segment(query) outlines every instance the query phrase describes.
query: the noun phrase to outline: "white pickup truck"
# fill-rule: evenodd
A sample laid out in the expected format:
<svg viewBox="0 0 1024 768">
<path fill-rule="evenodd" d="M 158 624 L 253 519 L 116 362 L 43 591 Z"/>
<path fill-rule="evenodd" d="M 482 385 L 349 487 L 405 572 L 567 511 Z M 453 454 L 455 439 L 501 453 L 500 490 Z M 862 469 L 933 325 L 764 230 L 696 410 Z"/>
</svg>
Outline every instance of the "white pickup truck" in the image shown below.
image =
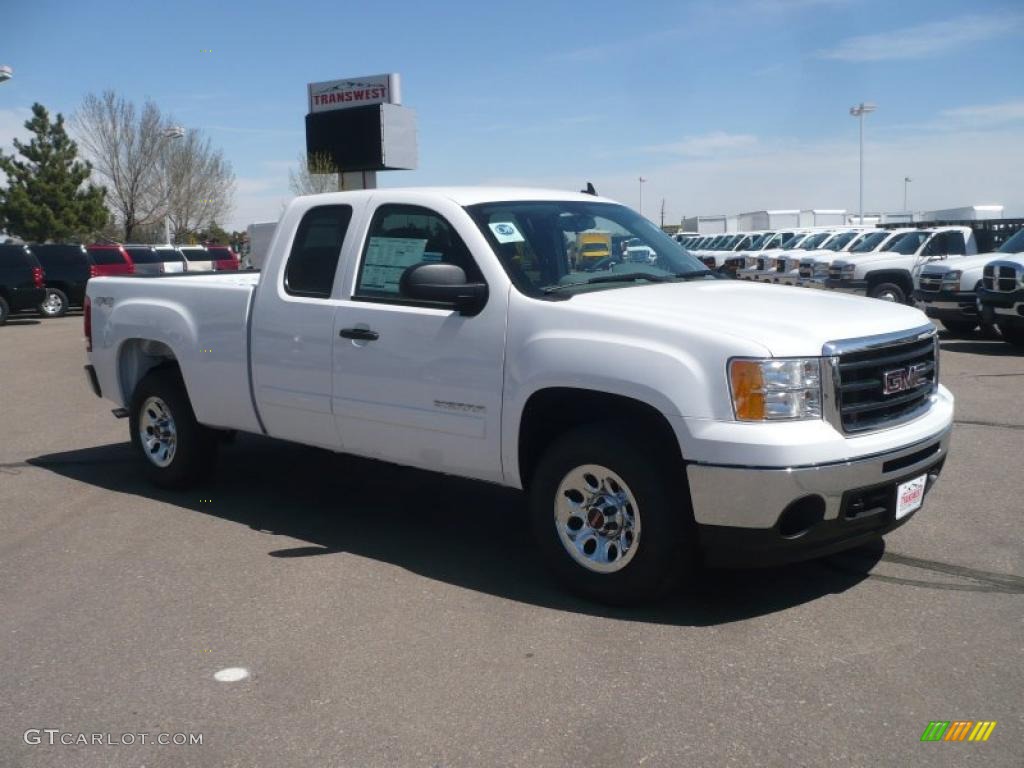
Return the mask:
<svg viewBox="0 0 1024 768">
<path fill-rule="evenodd" d="M 849 255 L 834 260 L 828 268 L 828 276 L 823 280 L 813 278 L 805 283 L 805 287 L 822 288 L 863 295 L 896 303 L 912 303 L 916 276 L 925 264 L 932 261 L 976 254 L 977 246 L 973 230 L 965 226 L 943 226 L 927 229 L 917 229 L 906 232 L 894 240 L 881 251 Z"/>
<path fill-rule="evenodd" d="M 985 266 L 997 260 L 1024 256 L 1024 228 L 1003 242 L 997 251 L 984 253 L 928 264 L 921 270 L 916 284 L 915 297 L 927 315 L 940 321 L 949 332 L 956 335 L 970 333 L 980 324 L 984 330 L 990 331 L 994 322 L 993 318 L 983 319 L 979 311 L 978 288 L 982 286 Z"/>
<path fill-rule="evenodd" d="M 813 557 L 864 543 L 906 522 L 919 507 L 947 459 L 954 398 L 939 382 L 936 328 L 916 309 L 853 297 L 734 281 L 716 276 L 648 220 L 622 205 L 591 195 L 540 190 L 466 188 L 356 191 L 299 197 L 289 205 L 277 227 L 261 272 L 92 279 L 84 314 L 91 386 L 129 418 L 130 440 L 151 480 L 178 488 L 197 481 L 212 467 L 221 431 L 245 431 L 525 490 L 530 516 L 493 522 L 532 526 L 545 561 L 571 588 L 594 599 L 624 604 L 649 598 L 697 564 L 763 564 Z M 653 263 L 620 263 L 574 269 L 568 255 L 580 232 L 607 231 L 619 239 L 637 238 L 657 255 Z"/>
</svg>

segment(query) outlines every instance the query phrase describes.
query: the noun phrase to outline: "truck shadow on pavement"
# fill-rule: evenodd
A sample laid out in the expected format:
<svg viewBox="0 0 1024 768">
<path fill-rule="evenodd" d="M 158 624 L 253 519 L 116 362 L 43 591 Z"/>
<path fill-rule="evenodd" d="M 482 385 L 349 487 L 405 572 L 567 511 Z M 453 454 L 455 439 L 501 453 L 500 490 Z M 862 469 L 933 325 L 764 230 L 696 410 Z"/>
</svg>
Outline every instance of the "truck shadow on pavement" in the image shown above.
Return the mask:
<svg viewBox="0 0 1024 768">
<path fill-rule="evenodd" d="M 662 602 L 639 609 L 612 608 L 578 599 L 567 593 L 546 573 L 533 543 L 522 494 L 487 483 L 469 481 L 253 436 L 240 436 L 233 445 L 224 446 L 216 474 L 199 488 L 182 492 L 161 490 L 147 483 L 127 442 L 38 456 L 26 464 L 120 494 L 131 494 L 235 522 L 267 534 L 299 539 L 307 544 L 282 547 L 268 537 L 269 556 L 280 560 L 283 568 L 293 559 L 347 552 L 387 562 L 430 579 L 542 607 L 626 620 L 689 626 L 717 625 L 773 613 L 850 589 L 868 577 L 885 550 L 881 542 L 846 553 L 841 561 L 830 559 L 762 570 L 717 570 L 704 572 L 693 589 L 672 591 Z"/>
</svg>

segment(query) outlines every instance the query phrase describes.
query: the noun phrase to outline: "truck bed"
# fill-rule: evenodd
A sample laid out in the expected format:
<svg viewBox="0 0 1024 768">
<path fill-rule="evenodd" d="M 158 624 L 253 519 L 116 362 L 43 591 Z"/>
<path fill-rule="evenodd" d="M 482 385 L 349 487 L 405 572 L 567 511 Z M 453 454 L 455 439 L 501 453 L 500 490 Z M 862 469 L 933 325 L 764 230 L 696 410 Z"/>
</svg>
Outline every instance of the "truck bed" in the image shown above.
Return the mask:
<svg viewBox="0 0 1024 768">
<path fill-rule="evenodd" d="M 93 357 L 103 394 L 126 408 L 129 394 L 123 391 L 120 379 L 132 365 L 146 365 L 153 345 L 141 345 L 139 339 L 151 339 L 169 348 L 178 362 L 198 420 L 211 426 L 262 432 L 252 401 L 248 349 L 248 332 L 253 293 L 260 275 L 254 272 L 228 272 L 207 274 L 94 278 L 88 282 L 87 292 L 92 304 Z"/>
</svg>

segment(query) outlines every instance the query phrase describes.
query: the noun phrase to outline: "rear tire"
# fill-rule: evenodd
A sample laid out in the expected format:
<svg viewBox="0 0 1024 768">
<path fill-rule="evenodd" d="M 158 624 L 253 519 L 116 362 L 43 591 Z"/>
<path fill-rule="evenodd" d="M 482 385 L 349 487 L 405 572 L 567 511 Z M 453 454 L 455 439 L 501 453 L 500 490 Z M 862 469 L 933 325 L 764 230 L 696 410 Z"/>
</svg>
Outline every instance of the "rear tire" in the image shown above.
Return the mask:
<svg viewBox="0 0 1024 768">
<path fill-rule="evenodd" d="M 971 335 L 978 325 L 977 321 L 967 320 L 946 320 L 944 319 L 940 321 L 945 329 L 952 335 L 957 336 L 966 336 Z"/>
<path fill-rule="evenodd" d="M 38 310 L 40 315 L 47 318 L 55 318 L 64 316 L 68 309 L 68 299 L 66 294 L 61 290 L 54 288 L 47 288 L 43 302 L 39 305 Z"/>
<path fill-rule="evenodd" d="M 131 443 L 142 463 L 148 480 L 159 487 L 177 489 L 186 488 L 209 476 L 214 468 L 217 455 L 217 436 L 215 431 L 203 426 L 197 422 L 179 370 L 170 366 L 151 370 L 137 385 L 131 400 L 129 416 Z"/>
<path fill-rule="evenodd" d="M 10 313 L 9 304 L 3 296 L 0 296 L 0 326 L 4 325 L 7 321 Z"/>
<path fill-rule="evenodd" d="M 997 322 L 997 326 L 1001 332 L 1003 340 L 1017 347 L 1024 347 L 1024 327 L 1018 326 L 1011 326 L 1008 324 Z"/>
<path fill-rule="evenodd" d="M 869 297 L 901 304 L 906 304 L 906 294 L 900 286 L 894 283 L 884 282 L 876 285 L 872 287 L 868 294 Z"/>
<path fill-rule="evenodd" d="M 566 587 L 585 598 L 612 605 L 636 605 L 661 595 L 678 575 L 689 572 L 697 562 L 696 532 L 683 467 L 672 469 L 665 457 L 654 452 L 627 424 L 609 423 L 573 429 L 556 440 L 545 452 L 535 469 L 529 491 L 532 528 L 546 565 Z"/>
</svg>

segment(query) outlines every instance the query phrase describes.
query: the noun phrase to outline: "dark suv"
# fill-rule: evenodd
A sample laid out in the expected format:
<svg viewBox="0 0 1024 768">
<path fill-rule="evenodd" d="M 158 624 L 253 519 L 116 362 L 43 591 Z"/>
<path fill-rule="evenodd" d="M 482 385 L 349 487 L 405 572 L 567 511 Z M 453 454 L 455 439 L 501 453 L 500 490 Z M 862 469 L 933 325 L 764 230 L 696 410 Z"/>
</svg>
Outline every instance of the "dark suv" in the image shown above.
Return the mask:
<svg viewBox="0 0 1024 768">
<path fill-rule="evenodd" d="M 46 317 L 62 317 L 71 306 L 82 306 L 84 299 L 86 283 L 90 276 L 90 260 L 84 245 L 58 244 L 31 245 L 32 251 L 41 263 L 45 273 L 46 296 L 38 307 L 40 314 Z"/>
<path fill-rule="evenodd" d="M 5 324 L 10 313 L 28 309 L 37 309 L 45 297 L 44 271 L 40 263 L 28 246 L 4 244 L 0 246 L 0 325 Z"/>
</svg>

